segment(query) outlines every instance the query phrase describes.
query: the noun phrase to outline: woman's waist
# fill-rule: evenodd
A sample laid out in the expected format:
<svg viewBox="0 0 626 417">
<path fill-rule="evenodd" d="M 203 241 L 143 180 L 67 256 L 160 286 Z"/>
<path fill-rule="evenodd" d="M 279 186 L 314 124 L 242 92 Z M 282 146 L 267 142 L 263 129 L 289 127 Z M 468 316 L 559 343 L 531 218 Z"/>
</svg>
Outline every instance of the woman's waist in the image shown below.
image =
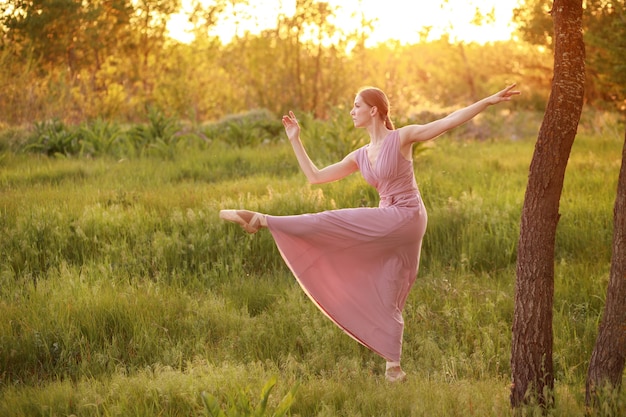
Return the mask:
<svg viewBox="0 0 626 417">
<path fill-rule="evenodd" d="M 388 207 L 392 206 L 401 207 L 418 207 L 423 204 L 419 190 L 411 190 L 409 191 L 380 195 L 379 207 Z"/>
</svg>

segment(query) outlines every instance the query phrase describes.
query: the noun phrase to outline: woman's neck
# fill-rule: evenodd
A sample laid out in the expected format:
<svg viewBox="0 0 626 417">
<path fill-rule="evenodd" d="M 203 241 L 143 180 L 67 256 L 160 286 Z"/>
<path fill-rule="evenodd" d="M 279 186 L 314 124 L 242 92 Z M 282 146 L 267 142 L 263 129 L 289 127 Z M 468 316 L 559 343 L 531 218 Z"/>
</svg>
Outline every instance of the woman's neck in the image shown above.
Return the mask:
<svg viewBox="0 0 626 417">
<path fill-rule="evenodd" d="M 375 123 L 367 128 L 370 138 L 370 144 L 374 146 L 380 145 L 390 131 L 382 124 Z"/>
</svg>

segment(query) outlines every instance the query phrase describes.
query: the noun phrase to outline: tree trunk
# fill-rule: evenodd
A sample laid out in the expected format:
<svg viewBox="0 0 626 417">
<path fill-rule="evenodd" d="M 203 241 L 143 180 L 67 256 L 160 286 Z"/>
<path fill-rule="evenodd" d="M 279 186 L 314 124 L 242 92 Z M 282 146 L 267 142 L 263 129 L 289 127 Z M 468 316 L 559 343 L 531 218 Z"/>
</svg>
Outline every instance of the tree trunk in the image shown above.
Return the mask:
<svg viewBox="0 0 626 417">
<path fill-rule="evenodd" d="M 562 190 L 565 171 L 582 110 L 584 94 L 584 45 L 582 35 L 582 0 L 555 0 L 552 12 L 555 38 L 554 73 L 551 92 L 531 163 L 527 188 L 522 213 L 517 263 L 511 363 L 512 372 L 511 405 L 516 408 L 531 399 L 536 399 L 543 407 L 552 405 L 554 383 L 552 349 L 553 345 L 552 316 L 554 285 L 554 253 L 556 229 L 559 218 L 559 203 Z"/>
<path fill-rule="evenodd" d="M 626 132 L 625 140 L 614 208 L 614 233 L 613 238 L 611 271 L 603 317 L 599 328 L 599 332 L 591 358 L 586 383 L 586 405 L 591 406 L 596 406 L 598 397 L 604 388 L 613 389 L 620 389 L 625 364 L 626 350 Z"/>
</svg>

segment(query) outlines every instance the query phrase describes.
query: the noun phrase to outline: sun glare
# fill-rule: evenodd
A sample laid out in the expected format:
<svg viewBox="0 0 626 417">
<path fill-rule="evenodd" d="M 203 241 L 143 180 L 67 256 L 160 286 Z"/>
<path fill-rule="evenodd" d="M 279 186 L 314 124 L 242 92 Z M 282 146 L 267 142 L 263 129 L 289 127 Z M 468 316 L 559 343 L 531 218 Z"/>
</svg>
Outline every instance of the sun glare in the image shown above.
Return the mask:
<svg viewBox="0 0 626 417">
<path fill-rule="evenodd" d="M 510 39 L 513 30 L 512 19 L 512 12 L 519 0 L 479 0 L 471 1 L 455 0 L 412 3 L 402 0 L 325 0 L 337 9 L 335 24 L 345 30 L 357 29 L 363 16 L 374 21 L 374 29 L 368 41 L 369 46 L 392 40 L 404 43 L 417 43 L 428 33 L 427 40 L 437 39 L 447 33 L 452 40 L 458 41 L 484 43 L 494 41 Z M 229 42 L 232 38 L 245 32 L 258 33 L 263 30 L 274 26 L 280 14 L 293 15 L 295 11 L 295 1 L 277 0 L 250 0 L 248 6 L 229 6 L 217 26 L 211 30 L 210 34 L 217 36 L 225 43 Z M 190 1 L 184 0 L 181 12 L 171 17 L 168 26 L 171 37 L 179 41 L 187 43 L 193 41 L 193 34 L 189 33 L 190 27 L 187 16 Z M 473 24 L 477 12 L 486 17 L 480 25 Z"/>
</svg>

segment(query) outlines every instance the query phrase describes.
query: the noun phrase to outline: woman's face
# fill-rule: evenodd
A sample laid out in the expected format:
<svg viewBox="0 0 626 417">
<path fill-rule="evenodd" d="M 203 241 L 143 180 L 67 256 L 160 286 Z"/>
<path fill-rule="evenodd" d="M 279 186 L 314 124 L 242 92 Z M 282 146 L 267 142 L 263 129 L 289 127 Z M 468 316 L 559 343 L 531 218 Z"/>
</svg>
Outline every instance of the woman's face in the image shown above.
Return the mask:
<svg viewBox="0 0 626 417">
<path fill-rule="evenodd" d="M 372 119 L 372 107 L 365 103 L 360 95 L 357 95 L 355 99 L 353 108 L 350 112 L 355 127 L 364 127 L 368 126 Z"/>
</svg>

